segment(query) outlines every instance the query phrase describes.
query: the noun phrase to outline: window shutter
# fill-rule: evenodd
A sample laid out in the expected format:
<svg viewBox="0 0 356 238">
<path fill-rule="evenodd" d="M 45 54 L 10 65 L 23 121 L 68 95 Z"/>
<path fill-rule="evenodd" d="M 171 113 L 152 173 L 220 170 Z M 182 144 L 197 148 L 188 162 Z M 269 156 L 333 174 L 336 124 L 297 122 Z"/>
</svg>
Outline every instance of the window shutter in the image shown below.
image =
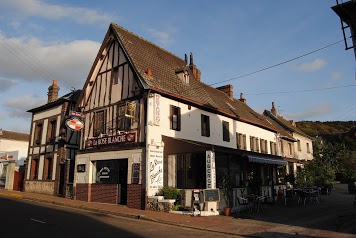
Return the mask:
<svg viewBox="0 0 356 238">
<path fill-rule="evenodd" d="M 173 107 L 174 106 L 170 105 L 170 117 L 169 115 L 170 123 L 170 129 L 173 129 Z"/>
<path fill-rule="evenodd" d="M 178 126 L 177 124 L 177 130 L 180 131 L 181 129 L 181 108 L 179 107 L 177 107 L 177 122 Z"/>
</svg>

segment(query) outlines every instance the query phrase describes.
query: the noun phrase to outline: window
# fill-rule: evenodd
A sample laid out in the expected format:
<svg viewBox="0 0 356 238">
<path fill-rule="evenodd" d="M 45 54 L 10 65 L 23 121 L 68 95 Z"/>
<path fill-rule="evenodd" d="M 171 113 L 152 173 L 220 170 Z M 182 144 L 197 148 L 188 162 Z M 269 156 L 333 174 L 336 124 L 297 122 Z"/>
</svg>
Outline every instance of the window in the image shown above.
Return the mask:
<svg viewBox="0 0 356 238">
<path fill-rule="evenodd" d="M 118 105 L 117 112 L 117 126 L 118 130 L 123 131 L 130 131 L 131 129 L 132 121 L 133 119 L 127 116 L 126 115 L 126 106 L 124 105 Z"/>
<path fill-rule="evenodd" d="M 271 155 L 277 155 L 277 144 L 276 143 L 271 141 L 270 144 Z"/>
<path fill-rule="evenodd" d="M 94 128 L 93 135 L 94 137 L 98 137 L 100 134 L 104 134 L 105 132 L 105 117 L 104 110 L 96 112 L 95 111 L 94 120 Z"/>
<path fill-rule="evenodd" d="M 53 159 L 51 158 L 45 158 L 44 170 L 44 174 L 43 178 L 44 180 L 48 180 L 52 179 L 53 163 Z"/>
<path fill-rule="evenodd" d="M 40 145 L 41 143 L 42 135 L 42 131 L 43 125 L 42 123 L 38 123 L 36 126 L 35 131 L 35 143 L 36 145 Z"/>
<path fill-rule="evenodd" d="M 208 116 L 201 114 L 201 135 L 204 136 L 209 137 L 210 135 L 210 120 L 209 116 Z"/>
<path fill-rule="evenodd" d="M 258 138 L 253 136 L 250 136 L 250 150 L 253 151 L 259 152 L 259 145 L 260 143 Z"/>
<path fill-rule="evenodd" d="M 290 143 L 288 143 L 288 149 L 289 155 L 292 155 L 293 154 L 292 149 L 292 144 Z"/>
<path fill-rule="evenodd" d="M 261 139 L 260 142 L 261 153 L 268 153 L 267 142 L 267 140 Z"/>
<path fill-rule="evenodd" d="M 205 154 L 178 154 L 177 157 L 176 164 L 177 184 L 177 188 L 182 189 L 205 188 L 206 188 L 206 163 Z"/>
<path fill-rule="evenodd" d="M 230 140 L 229 126 L 229 122 L 225 121 L 222 121 L 223 133 L 223 141 L 225 141 L 229 142 Z"/>
<path fill-rule="evenodd" d="M 256 152 L 259 152 L 259 139 L 257 138 L 255 138 L 255 148 Z"/>
<path fill-rule="evenodd" d="M 297 140 L 298 151 L 301 151 L 301 144 L 300 140 Z"/>
<path fill-rule="evenodd" d="M 171 105 L 170 110 L 170 118 L 171 124 L 170 126 L 172 130 L 175 130 L 180 131 L 181 129 L 181 113 L 180 108 L 175 106 Z"/>
<path fill-rule="evenodd" d="M 244 134 L 238 133 L 236 134 L 237 140 L 237 148 L 242 150 L 246 150 L 246 135 Z"/>
<path fill-rule="evenodd" d="M 282 156 L 284 154 L 284 150 L 283 143 L 284 142 L 280 141 L 280 151 Z"/>
<path fill-rule="evenodd" d="M 31 164 L 31 174 L 30 178 L 33 179 L 38 179 L 38 171 L 39 161 L 36 157 L 36 159 L 32 159 Z"/>
<path fill-rule="evenodd" d="M 52 120 L 48 123 L 47 136 L 47 142 L 54 142 L 54 140 L 56 136 L 56 120 Z"/>
<path fill-rule="evenodd" d="M 307 149 L 307 153 L 310 153 L 309 143 L 306 143 Z"/>
<path fill-rule="evenodd" d="M 114 68 L 113 77 L 113 84 L 118 84 L 120 83 L 121 85 L 124 80 L 125 70 L 124 71 L 125 65 L 127 65 L 127 63 L 125 63 L 119 66 L 120 67 L 116 67 Z M 127 66 L 126 68 L 127 71 Z"/>
</svg>

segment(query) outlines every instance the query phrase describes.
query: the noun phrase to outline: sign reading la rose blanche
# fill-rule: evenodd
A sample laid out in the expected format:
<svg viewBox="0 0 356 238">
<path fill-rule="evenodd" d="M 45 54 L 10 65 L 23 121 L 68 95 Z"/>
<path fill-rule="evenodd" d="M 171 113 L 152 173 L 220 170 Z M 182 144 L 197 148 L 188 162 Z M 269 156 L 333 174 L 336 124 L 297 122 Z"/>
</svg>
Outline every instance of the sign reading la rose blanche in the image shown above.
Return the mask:
<svg viewBox="0 0 356 238">
<path fill-rule="evenodd" d="M 86 144 L 86 148 L 91 147 L 107 145 L 125 143 L 136 142 L 136 132 L 132 132 L 130 133 L 122 134 L 118 135 L 101 137 L 102 138 L 95 138 L 87 139 Z"/>
<path fill-rule="evenodd" d="M 148 181 L 150 190 L 151 189 L 158 189 L 163 187 L 163 147 L 149 147 L 147 152 L 149 160 L 149 177 Z"/>
</svg>

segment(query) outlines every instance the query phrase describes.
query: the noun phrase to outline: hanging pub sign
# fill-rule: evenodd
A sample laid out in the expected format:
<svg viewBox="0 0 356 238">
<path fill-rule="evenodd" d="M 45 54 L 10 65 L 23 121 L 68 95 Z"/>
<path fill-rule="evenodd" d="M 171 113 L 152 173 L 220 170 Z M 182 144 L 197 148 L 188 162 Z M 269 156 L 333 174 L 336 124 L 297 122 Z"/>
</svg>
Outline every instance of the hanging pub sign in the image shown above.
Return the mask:
<svg viewBox="0 0 356 238">
<path fill-rule="evenodd" d="M 82 113 L 80 112 L 75 111 L 71 111 L 70 114 L 71 116 L 76 117 L 83 118 L 84 117 Z"/>
<path fill-rule="evenodd" d="M 116 144 L 120 144 L 136 142 L 136 132 L 131 132 L 129 133 L 111 136 L 107 136 L 99 138 L 100 137 L 96 138 L 87 139 L 86 144 L 86 148 L 91 147 L 107 145 Z"/>
<path fill-rule="evenodd" d="M 79 119 L 77 117 L 74 117 L 67 119 L 65 123 L 68 128 L 75 131 L 80 131 L 84 126 L 83 122 Z"/>
<path fill-rule="evenodd" d="M 136 103 L 134 102 L 128 102 L 127 101 L 126 106 L 125 116 L 129 118 L 135 118 L 136 112 Z"/>
</svg>

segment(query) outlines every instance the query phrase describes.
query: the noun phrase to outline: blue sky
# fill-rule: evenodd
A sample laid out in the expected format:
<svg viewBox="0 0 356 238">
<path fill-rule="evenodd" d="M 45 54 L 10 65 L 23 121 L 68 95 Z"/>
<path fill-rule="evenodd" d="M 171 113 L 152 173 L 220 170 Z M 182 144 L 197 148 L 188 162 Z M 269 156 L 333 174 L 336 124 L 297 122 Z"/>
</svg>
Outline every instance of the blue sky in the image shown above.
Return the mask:
<svg viewBox="0 0 356 238">
<path fill-rule="evenodd" d="M 53 79 L 57 79 L 61 88 L 60 96 L 69 92 L 71 88 L 81 89 L 110 23 L 113 22 L 156 44 L 182 58 L 192 52 L 194 56 L 194 62 L 202 73 L 202 81 L 217 87 L 228 83 L 234 85 L 234 94 L 237 99 L 242 92 L 248 105 L 260 114 L 265 109 L 270 109 L 273 100 L 281 113 L 286 119 L 321 121 L 356 121 L 356 82 L 355 78 L 356 70 L 353 50 L 345 50 L 344 41 L 316 52 L 270 69 L 242 77 L 240 77 L 289 60 L 339 41 L 343 39 L 339 18 L 330 7 L 336 4 L 334 0 L 309 0 L 287 1 L 283 0 L 267 1 L 263 0 L 251 1 L 235 0 L 213 1 L 199 0 L 189 1 L 145 0 L 127 1 L 110 0 L 102 1 L 79 0 L 75 1 L 61 0 L 0 0 L 0 129 L 29 133 L 31 114 L 25 111 L 46 103 L 48 89 Z"/>
</svg>

